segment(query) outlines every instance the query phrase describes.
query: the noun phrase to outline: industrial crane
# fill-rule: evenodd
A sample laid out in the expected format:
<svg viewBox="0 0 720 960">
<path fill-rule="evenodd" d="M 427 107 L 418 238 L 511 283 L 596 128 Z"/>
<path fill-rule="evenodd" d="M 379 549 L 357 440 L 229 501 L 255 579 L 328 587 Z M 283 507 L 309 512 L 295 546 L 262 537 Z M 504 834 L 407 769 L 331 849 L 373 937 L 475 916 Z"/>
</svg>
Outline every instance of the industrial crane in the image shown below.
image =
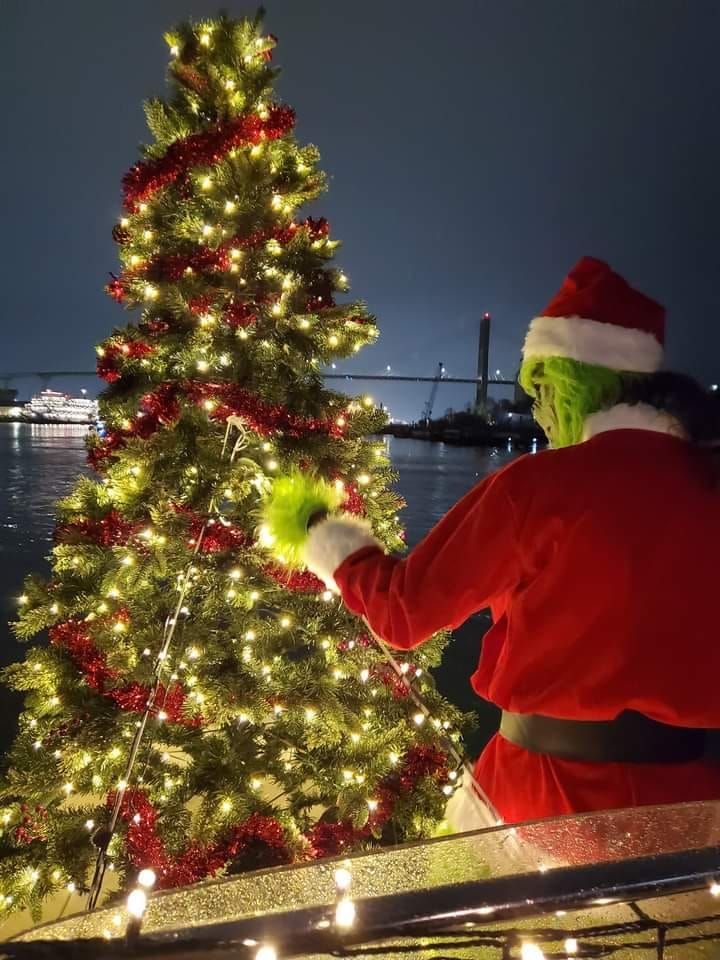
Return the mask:
<svg viewBox="0 0 720 960">
<path fill-rule="evenodd" d="M 426 425 L 428 425 L 432 416 L 432 412 L 436 397 L 439 383 L 445 371 L 443 363 L 439 361 L 436 375 L 434 379 L 430 393 L 422 414 L 422 418 Z"/>
</svg>

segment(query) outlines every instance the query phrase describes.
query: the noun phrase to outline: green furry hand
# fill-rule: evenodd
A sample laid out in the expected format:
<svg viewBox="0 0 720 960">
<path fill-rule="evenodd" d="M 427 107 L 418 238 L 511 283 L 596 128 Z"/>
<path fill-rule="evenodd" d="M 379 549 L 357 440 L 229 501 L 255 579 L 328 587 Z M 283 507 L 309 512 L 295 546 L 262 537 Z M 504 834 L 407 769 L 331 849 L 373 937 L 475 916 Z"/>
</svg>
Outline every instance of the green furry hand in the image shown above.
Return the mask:
<svg viewBox="0 0 720 960">
<path fill-rule="evenodd" d="M 341 496 L 333 485 L 311 473 L 303 473 L 295 469 L 291 474 L 275 479 L 269 493 L 265 499 L 261 509 L 265 538 L 273 553 L 291 567 L 300 567 L 304 565 L 303 553 L 310 525 L 316 515 L 325 515 L 337 509 L 341 503 Z"/>
</svg>

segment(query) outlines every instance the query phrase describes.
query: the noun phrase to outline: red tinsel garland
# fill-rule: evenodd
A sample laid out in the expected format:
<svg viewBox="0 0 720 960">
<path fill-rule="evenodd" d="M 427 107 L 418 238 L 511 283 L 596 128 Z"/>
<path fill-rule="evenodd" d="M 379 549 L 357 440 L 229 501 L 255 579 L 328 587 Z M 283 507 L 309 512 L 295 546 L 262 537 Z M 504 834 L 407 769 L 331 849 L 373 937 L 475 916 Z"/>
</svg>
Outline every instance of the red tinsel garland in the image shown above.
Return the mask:
<svg viewBox="0 0 720 960">
<path fill-rule="evenodd" d="M 246 303 L 236 303 L 231 301 L 223 309 L 223 319 L 232 329 L 246 328 L 255 324 L 258 318 L 257 313 L 253 305 Z"/>
<path fill-rule="evenodd" d="M 14 838 L 17 843 L 30 844 L 37 840 L 46 840 L 46 833 L 47 807 L 37 804 L 32 811 L 28 805 L 24 803 L 19 807 L 22 815 L 21 824 L 16 827 L 13 832 Z"/>
<path fill-rule="evenodd" d="M 130 864 L 139 869 L 152 866 L 158 876 L 158 889 L 164 889 L 188 885 L 212 876 L 225 865 L 251 848 L 259 848 L 266 865 L 291 861 L 290 852 L 282 825 L 275 818 L 255 812 L 242 823 L 236 825 L 220 840 L 205 845 L 192 840 L 185 851 L 175 857 L 168 853 L 157 829 L 159 813 L 142 789 L 131 787 L 123 794 L 119 817 L 127 823 L 126 847 Z M 398 798 L 410 792 L 422 777 L 430 776 L 439 781 L 448 779 L 447 758 L 443 752 L 426 745 L 420 745 L 407 751 L 401 769 L 382 781 L 374 793 L 376 804 L 365 826 L 358 830 L 347 820 L 334 823 L 319 821 L 306 835 L 313 857 L 318 858 L 347 852 L 382 828 L 392 817 Z M 116 795 L 111 792 L 107 798 L 108 810 L 114 806 Z M 255 855 L 252 866 L 259 865 Z"/>
<path fill-rule="evenodd" d="M 383 779 L 372 794 L 376 804 L 363 828 L 357 830 L 349 820 L 332 823 L 318 822 L 306 835 L 315 858 L 338 855 L 350 850 L 382 829 L 392 817 L 398 798 L 410 792 L 423 777 L 430 776 L 440 783 L 448 779 L 447 756 L 441 751 L 427 745 L 419 745 L 409 749 L 399 770 Z"/>
<path fill-rule="evenodd" d="M 67 651 L 76 667 L 84 674 L 87 684 L 98 693 L 104 694 L 106 685 L 118 679 L 119 673 L 108 666 L 106 656 L 95 646 L 81 622 L 72 619 L 63 623 L 57 624 L 50 629 L 49 634 L 51 644 Z"/>
<path fill-rule="evenodd" d="M 292 571 L 277 564 L 269 564 L 263 567 L 263 573 L 282 587 L 291 591 L 307 593 L 321 593 L 325 591 L 326 587 L 322 580 L 309 571 Z"/>
<path fill-rule="evenodd" d="M 288 408 L 280 404 L 268 404 L 253 393 L 237 384 L 216 382 L 188 381 L 184 386 L 185 392 L 189 399 L 198 404 L 203 404 L 206 399 L 211 399 L 218 404 L 209 415 L 211 419 L 224 422 L 230 416 L 238 416 L 245 420 L 250 429 L 263 436 L 267 436 L 279 433 L 289 437 L 298 438 L 316 434 L 325 434 L 334 438 L 343 437 L 343 430 L 337 423 L 337 419 L 305 418 L 292 413 Z"/>
<path fill-rule="evenodd" d="M 225 524 L 217 521 L 207 525 L 200 546 L 200 551 L 204 553 L 216 553 L 240 549 L 248 545 L 250 539 L 245 532 L 230 524 Z M 204 520 L 200 519 L 200 527 L 192 526 L 190 544 L 194 545 L 196 539 L 199 534 Z"/>
<path fill-rule="evenodd" d="M 292 128 L 295 118 L 294 111 L 288 107 L 273 106 L 269 109 L 267 119 L 263 120 L 255 113 L 245 115 L 209 130 L 194 134 L 172 143 L 161 159 L 138 161 L 123 178 L 124 203 L 127 210 L 133 211 L 139 202 L 147 199 L 158 190 L 174 182 L 193 167 L 218 163 L 231 149 L 281 137 Z"/>
<path fill-rule="evenodd" d="M 176 683 L 166 687 L 161 683 L 158 687 L 157 693 L 150 715 L 156 718 L 161 711 L 165 714 L 165 718 L 168 722 L 189 727 L 201 727 L 204 721 L 202 715 L 195 714 L 188 716 L 184 710 L 187 699 L 186 695 L 182 687 Z M 149 687 L 134 681 L 110 691 L 106 694 L 122 711 L 141 713 L 145 710 L 151 691 Z"/>
<path fill-rule="evenodd" d="M 97 363 L 97 375 L 111 383 L 120 379 L 121 375 L 117 365 L 124 360 L 137 360 L 152 354 L 156 350 L 153 346 L 142 341 L 131 340 L 120 343 L 111 343 L 104 347 L 102 355 L 98 356 Z"/>
<path fill-rule="evenodd" d="M 409 695 L 409 689 L 407 683 L 400 677 L 390 665 L 384 664 L 379 664 L 373 668 L 372 673 L 373 678 L 376 679 L 389 689 L 395 699 L 406 699 Z M 408 672 L 403 676 L 409 681 L 414 678 L 418 668 L 413 665 L 408 665 Z"/>
<path fill-rule="evenodd" d="M 98 521 L 90 518 L 57 525 L 54 535 L 55 543 L 75 543 L 87 541 L 106 547 L 124 545 L 140 531 L 142 525 L 125 520 L 114 508 Z"/>
<path fill-rule="evenodd" d="M 108 684 L 117 682 L 121 675 L 118 671 L 108 666 L 106 655 L 98 649 L 87 632 L 83 622 L 71 619 L 50 628 L 50 643 L 67 651 L 76 666 L 84 676 L 87 683 L 93 690 L 111 700 L 125 712 L 144 712 L 151 691 L 150 687 L 133 681 L 121 687 L 108 688 Z M 185 712 L 186 695 L 180 684 L 171 684 L 168 688 L 160 684 L 152 713 L 155 717 L 162 709 L 168 722 L 195 727 L 202 725 L 204 719 L 198 715 L 188 716 Z M 125 608 L 121 608 L 113 614 L 113 621 L 129 622 L 129 614 Z"/>
<path fill-rule="evenodd" d="M 284 831 L 281 824 L 274 818 L 256 812 L 241 823 L 237 824 L 220 840 L 205 845 L 193 840 L 181 854 L 173 856 L 168 852 L 157 830 L 158 812 L 143 791 L 137 788 L 129 788 L 123 796 L 120 808 L 120 818 L 127 823 L 126 848 L 131 865 L 139 869 L 152 866 L 158 876 L 157 889 L 164 889 L 186 886 L 211 876 L 250 846 L 263 845 L 272 863 L 287 862 L 290 858 Z M 116 794 L 112 793 L 107 796 L 107 809 L 114 807 Z"/>
<path fill-rule="evenodd" d="M 349 483 L 344 486 L 344 499 L 342 508 L 345 512 L 362 517 L 365 513 L 366 505 L 364 499 L 357 488 L 354 484 Z"/>
<path fill-rule="evenodd" d="M 303 438 L 319 434 L 341 439 L 344 434 L 336 416 L 328 419 L 298 416 L 281 404 L 268 404 L 250 391 L 234 383 L 220 382 L 186 381 L 182 383 L 166 383 L 141 398 L 141 409 L 129 429 L 108 429 L 106 437 L 96 442 L 89 451 L 87 459 L 90 466 L 97 470 L 132 437 L 148 438 L 162 426 L 170 425 L 178 420 L 180 415 L 179 397 L 183 396 L 200 407 L 210 398 L 217 404 L 209 414 L 211 420 L 223 422 L 230 416 L 240 416 L 250 429 L 263 436 L 282 435 L 292 438 Z"/>
<path fill-rule="evenodd" d="M 201 246 L 189 254 L 156 255 L 134 270 L 125 271 L 118 277 L 111 275 L 111 280 L 106 289 L 110 296 L 118 302 L 122 302 L 127 294 L 127 284 L 132 281 L 142 279 L 158 282 L 179 282 L 189 269 L 194 273 L 226 271 L 231 263 L 231 250 L 236 249 L 251 249 L 273 240 L 283 244 L 289 243 L 301 229 L 306 231 L 311 241 L 326 236 L 329 231 L 329 224 L 323 217 L 318 220 L 309 217 L 299 224 L 293 222 L 287 226 L 258 229 L 247 235 L 237 235 L 225 241 L 216 248 Z M 319 271 L 312 277 L 309 292 L 312 298 L 324 293 L 326 298 L 322 306 L 330 305 L 327 296 L 332 290 L 332 282 L 327 274 Z M 189 308 L 195 315 L 207 312 L 214 300 L 212 296 L 204 295 L 195 298 L 189 302 Z"/>
</svg>

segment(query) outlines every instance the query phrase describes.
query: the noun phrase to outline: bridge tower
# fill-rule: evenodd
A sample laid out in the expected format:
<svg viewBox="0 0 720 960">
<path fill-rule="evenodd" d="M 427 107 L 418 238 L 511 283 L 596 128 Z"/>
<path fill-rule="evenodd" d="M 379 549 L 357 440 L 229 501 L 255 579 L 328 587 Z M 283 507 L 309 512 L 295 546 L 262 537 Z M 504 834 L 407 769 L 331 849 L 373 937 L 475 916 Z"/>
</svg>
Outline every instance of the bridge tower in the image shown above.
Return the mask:
<svg viewBox="0 0 720 960">
<path fill-rule="evenodd" d="M 485 312 L 480 321 L 478 348 L 477 373 L 478 382 L 476 388 L 475 408 L 477 412 L 484 411 L 487 402 L 488 390 L 489 350 L 491 319 L 490 312 Z"/>
</svg>

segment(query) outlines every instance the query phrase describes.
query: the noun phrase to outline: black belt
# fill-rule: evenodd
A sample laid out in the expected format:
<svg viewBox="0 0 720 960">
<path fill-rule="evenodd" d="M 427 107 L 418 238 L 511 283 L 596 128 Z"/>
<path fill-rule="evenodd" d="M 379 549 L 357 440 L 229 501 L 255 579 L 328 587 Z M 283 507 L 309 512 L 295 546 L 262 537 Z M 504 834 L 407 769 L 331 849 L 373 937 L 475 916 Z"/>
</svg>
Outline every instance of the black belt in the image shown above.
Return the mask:
<svg viewBox="0 0 720 960">
<path fill-rule="evenodd" d="M 530 751 L 562 759 L 590 762 L 655 763 L 683 763 L 703 758 L 705 748 L 706 729 L 676 727 L 658 722 L 634 711 L 626 711 L 612 721 L 583 721 L 556 719 L 550 717 L 503 712 L 500 729 L 502 737 L 514 744 Z"/>
</svg>

